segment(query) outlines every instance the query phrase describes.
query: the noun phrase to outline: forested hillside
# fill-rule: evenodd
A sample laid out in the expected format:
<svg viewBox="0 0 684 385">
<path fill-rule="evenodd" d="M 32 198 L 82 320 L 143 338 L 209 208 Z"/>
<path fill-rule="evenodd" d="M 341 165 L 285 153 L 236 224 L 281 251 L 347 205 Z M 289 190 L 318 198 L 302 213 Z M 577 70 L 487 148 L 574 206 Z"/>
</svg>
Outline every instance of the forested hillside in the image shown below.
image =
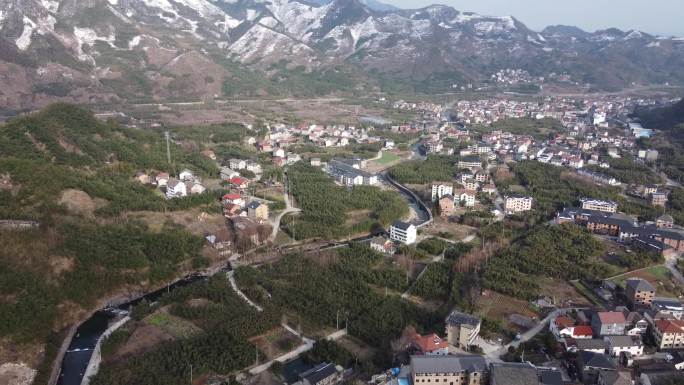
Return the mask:
<svg viewBox="0 0 684 385">
<path fill-rule="evenodd" d="M 288 230 L 299 239 L 304 239 L 316 237 L 335 238 L 369 231 L 388 226 L 390 222 L 408 214 L 408 205 L 395 191 L 386 191 L 374 186 L 358 186 L 350 190 L 335 184 L 331 177 L 320 170 L 300 162 L 292 166 L 288 171 L 288 175 L 291 185 L 291 190 L 302 211 L 302 215 L 298 217 L 296 221 L 289 221 Z"/>
<path fill-rule="evenodd" d="M 684 98 L 677 103 L 671 106 L 637 111 L 636 115 L 642 122 L 645 127 L 659 129 L 667 131 L 676 131 L 676 136 L 680 139 L 684 139 L 684 128 L 678 126 L 684 123 Z"/>
<path fill-rule="evenodd" d="M 171 142 L 172 164 L 167 163 L 163 132 L 127 128 L 114 123 L 100 122 L 87 110 L 72 105 L 57 104 L 37 113 L 17 118 L 0 127 L 0 220 L 34 220 L 38 225 L 34 228 L 21 230 L 0 228 L 0 327 L 0 351 L 13 351 L 8 360 L 22 360 L 35 368 L 42 362 L 37 384 L 42 382 L 50 366 L 55 344 L 59 344 L 67 326 L 82 319 L 88 312 L 102 305 L 102 300 L 118 294 L 162 285 L 187 270 L 206 265 L 207 260 L 201 253 L 204 239 L 169 221 L 152 227 L 143 221 L 129 219 L 128 214 L 141 211 L 166 212 L 196 208 L 210 213 L 218 209 L 218 191 L 168 201 L 158 190 L 133 180 L 136 171 L 161 171 L 176 174 L 177 170 L 188 167 L 200 175 L 209 177 L 218 173 L 216 164 L 199 155 L 201 140 L 182 138 Z M 228 142 L 241 140 L 242 136 L 222 138 Z M 224 127 L 226 133 L 240 130 Z M 52 347 L 43 352 L 48 340 Z"/>
</svg>

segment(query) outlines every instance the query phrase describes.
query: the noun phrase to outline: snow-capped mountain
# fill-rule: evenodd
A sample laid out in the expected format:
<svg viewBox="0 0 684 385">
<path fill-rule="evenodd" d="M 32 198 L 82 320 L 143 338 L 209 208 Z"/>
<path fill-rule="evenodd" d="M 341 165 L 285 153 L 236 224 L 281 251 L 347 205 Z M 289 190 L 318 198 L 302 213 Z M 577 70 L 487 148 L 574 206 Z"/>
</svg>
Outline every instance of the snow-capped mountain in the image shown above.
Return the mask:
<svg viewBox="0 0 684 385">
<path fill-rule="evenodd" d="M 261 95 L 277 92 L 279 84 L 309 77 L 329 85 L 333 82 L 349 89 L 377 89 L 379 77 L 394 79 L 418 88 L 477 82 L 503 68 L 520 68 L 541 76 L 550 72 L 567 73 L 580 82 L 594 83 L 599 88 L 618 88 L 634 82 L 684 83 L 684 42 L 680 39 L 666 39 L 635 31 L 608 30 L 590 33 L 571 27 L 556 26 L 537 33 L 513 17 L 494 17 L 460 12 L 450 7 L 437 5 L 415 10 L 402 10 L 370 0 L 0 0 L 0 103 L 10 109 L 32 108 L 58 98 L 89 102 L 207 98 L 245 94 Z M 331 92 L 329 86 L 315 92 Z"/>
</svg>

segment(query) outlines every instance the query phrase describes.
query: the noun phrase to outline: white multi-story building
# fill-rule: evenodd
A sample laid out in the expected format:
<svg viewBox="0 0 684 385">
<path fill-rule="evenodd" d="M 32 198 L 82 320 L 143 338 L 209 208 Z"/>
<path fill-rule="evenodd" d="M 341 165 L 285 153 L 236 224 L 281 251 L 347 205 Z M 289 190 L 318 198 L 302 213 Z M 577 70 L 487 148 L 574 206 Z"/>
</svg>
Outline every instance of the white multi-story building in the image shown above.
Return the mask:
<svg viewBox="0 0 684 385">
<path fill-rule="evenodd" d="M 230 159 L 229 162 L 229 167 L 234 170 L 240 170 L 245 169 L 247 165 L 247 161 L 246 160 L 238 159 Z"/>
<path fill-rule="evenodd" d="M 582 209 L 599 211 L 613 213 L 617 211 L 618 206 L 617 202 L 600 200 L 588 198 L 583 198 L 579 201 L 581 202 Z"/>
<path fill-rule="evenodd" d="M 432 187 L 432 192 L 431 197 L 432 195 L 432 201 L 435 202 L 443 197 L 443 196 L 448 195 L 453 195 L 453 185 L 449 184 L 433 184 Z"/>
<path fill-rule="evenodd" d="M 642 341 L 641 336 L 637 335 L 638 336 L 608 336 L 604 337 L 605 346 L 607 351 L 611 356 L 615 357 L 619 356 L 621 352 L 628 352 L 633 357 L 637 357 L 643 355 L 644 347 Z"/>
<path fill-rule="evenodd" d="M 505 198 L 504 211 L 508 214 L 512 214 L 520 212 L 528 211 L 532 209 L 532 203 L 533 199 L 532 197 L 516 196 L 506 196 Z"/>
<path fill-rule="evenodd" d="M 168 181 L 166 186 L 167 190 L 166 191 L 166 196 L 168 199 L 187 196 L 187 191 L 186 184 L 178 179 L 173 178 Z"/>
<path fill-rule="evenodd" d="M 474 207 L 476 202 L 476 196 L 477 192 L 474 190 L 462 189 L 458 189 L 454 195 L 454 199 L 461 203 L 465 207 Z"/>
<path fill-rule="evenodd" d="M 179 173 L 179 179 L 182 181 L 192 181 L 194 180 L 194 176 L 192 172 L 193 171 L 187 170 L 189 169 L 185 169 Z"/>
<path fill-rule="evenodd" d="M 401 221 L 395 221 L 390 228 L 390 239 L 397 242 L 405 244 L 412 244 L 416 242 L 417 234 L 417 228 L 412 224 Z"/>
</svg>

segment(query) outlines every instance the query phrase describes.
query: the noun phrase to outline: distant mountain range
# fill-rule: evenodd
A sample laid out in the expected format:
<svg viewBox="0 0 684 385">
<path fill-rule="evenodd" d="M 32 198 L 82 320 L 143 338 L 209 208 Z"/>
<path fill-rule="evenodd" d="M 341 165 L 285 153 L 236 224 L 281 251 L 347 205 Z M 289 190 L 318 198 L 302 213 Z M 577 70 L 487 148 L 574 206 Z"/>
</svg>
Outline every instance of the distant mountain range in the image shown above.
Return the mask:
<svg viewBox="0 0 684 385">
<path fill-rule="evenodd" d="M 208 99 L 219 97 L 307 96 L 334 93 L 360 93 L 404 90 L 430 92 L 450 90 L 453 85 L 481 84 L 502 68 L 523 69 L 535 76 L 547 76 L 551 73 L 568 74 L 574 81 L 605 90 L 615 90 L 634 84 L 684 84 L 684 39 L 656 37 L 642 32 L 611 29 L 589 33 L 574 27 L 555 26 L 536 33 L 512 16 L 496 17 L 461 12 L 441 4 L 414 10 L 402 10 L 371 0 L 0 0 L 0 107 L 9 110 L 37 108 L 57 99 L 85 103 L 106 103 Z"/>
</svg>

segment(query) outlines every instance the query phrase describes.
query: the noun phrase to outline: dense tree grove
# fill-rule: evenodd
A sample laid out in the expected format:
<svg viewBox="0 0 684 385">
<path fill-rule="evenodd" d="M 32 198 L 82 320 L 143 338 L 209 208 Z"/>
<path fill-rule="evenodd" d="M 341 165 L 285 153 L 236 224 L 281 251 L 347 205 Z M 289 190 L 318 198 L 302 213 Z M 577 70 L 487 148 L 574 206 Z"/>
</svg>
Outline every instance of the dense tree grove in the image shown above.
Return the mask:
<svg viewBox="0 0 684 385">
<path fill-rule="evenodd" d="M 149 352 L 126 359 L 104 364 L 92 383 L 99 385 L 123 385 L 130 384 L 155 385 L 159 384 L 172 385 L 180 385 L 188 383 L 190 378 L 190 364 L 196 378 L 207 373 L 227 374 L 253 364 L 257 348 L 249 343 L 248 338 L 264 332 L 277 324 L 280 319 L 280 314 L 272 308 L 268 307 L 261 313 L 250 307 L 232 291 L 225 276 L 217 276 L 208 281 L 194 283 L 162 297 L 160 305 L 170 305 L 172 314 L 190 321 L 202 328 L 202 332 L 192 337 L 165 343 Z M 187 304 L 190 299 L 202 299 L 206 301 L 200 306 Z M 144 303 L 138 306 L 153 306 Z"/>
<path fill-rule="evenodd" d="M 426 184 L 435 181 L 449 181 L 453 179 L 454 175 L 457 171 L 457 166 L 458 158 L 453 156 L 431 155 L 424 161 L 417 160 L 407 161 L 393 167 L 389 171 L 390 176 L 399 183 L 422 184 Z"/>
<path fill-rule="evenodd" d="M 660 183 L 661 179 L 658 174 L 654 173 L 648 166 L 636 162 L 632 156 L 626 154 L 619 158 L 609 158 L 608 162 L 611 168 L 601 168 L 597 166 L 588 166 L 587 168 L 606 175 L 614 177 L 623 183 L 630 184 L 653 184 Z"/>
<path fill-rule="evenodd" d="M 417 248 L 426 252 L 433 255 L 438 255 L 442 253 L 448 245 L 447 242 L 437 238 L 428 238 L 418 243 Z"/>
<path fill-rule="evenodd" d="M 626 213 L 638 216 L 641 220 L 651 220 L 663 213 L 661 209 L 652 207 L 645 202 L 640 202 L 633 199 L 628 199 L 620 195 L 620 189 L 616 187 L 600 186 L 575 175 L 563 168 L 534 161 L 524 161 L 517 163 L 514 167 L 517 182 L 526 188 L 529 194 L 533 196 L 536 211 L 540 214 L 542 219 L 550 218 L 565 207 L 577 206 L 580 198 L 587 197 L 616 201 L 620 205 L 620 210 Z M 510 181 L 501 182 L 499 186 L 504 192 L 508 190 L 511 183 Z"/>
<path fill-rule="evenodd" d="M 290 321 L 330 327 L 347 327 L 351 335 L 378 349 L 373 361 L 381 369 L 390 364 L 391 355 L 390 342 L 399 337 L 407 325 L 416 326 L 419 330 L 432 331 L 442 329 L 441 321 L 445 314 L 435 314 L 419 309 L 396 295 L 384 296 L 376 289 L 385 283 L 380 277 L 385 277 L 384 271 L 395 272 L 398 282 L 389 285 L 400 291 L 406 288 L 404 275 L 384 264 L 384 257 L 362 244 L 352 244 L 350 248 L 341 250 L 326 263 L 298 255 L 290 255 L 275 263 L 257 269 L 249 267 L 237 269 L 235 276 L 239 287 L 246 293 L 265 292 L 271 295 L 258 297 L 264 311 L 260 313 L 250 307 L 230 289 L 229 284 L 223 276 L 217 276 L 205 282 L 197 282 L 164 295 L 157 304 L 141 303 L 134 311 L 136 319 L 142 320 L 157 309 L 167 307 L 170 314 L 188 320 L 202 329 L 201 333 L 192 337 L 163 344 L 149 352 L 127 360 L 106 361 L 93 383 L 99 385 L 109 385 L 134 383 L 147 384 L 179 384 L 187 382 L 191 363 L 197 376 L 207 373 L 227 374 L 253 364 L 255 348 L 247 338 L 264 332 L 281 320 L 283 314 L 298 315 Z M 304 358 L 313 363 L 328 361 L 347 366 L 353 363 L 353 356 L 334 342 L 320 340 Z M 128 334 L 116 337 L 107 351 L 110 355 Z M 372 372 L 378 369 L 369 361 L 366 365 Z"/>
<path fill-rule="evenodd" d="M 0 269 L 0 295 L 13 301 L 0 301 L 0 335 L 8 336 L 18 341 L 33 341 L 47 336 L 52 330 L 59 304 L 68 301 L 88 307 L 93 305 L 95 301 L 123 285 L 146 281 L 152 283 L 171 278 L 178 270 L 178 265 L 181 261 L 198 257 L 202 244 L 202 239 L 179 229 L 167 228 L 161 233 L 150 232 L 142 225 L 131 223 L 103 225 L 85 222 L 61 224 L 58 230 L 63 239 L 51 249 L 45 244 L 51 242 L 41 230 L 22 232 L 1 232 L 0 236 L 3 240 L 0 261 L 6 268 Z M 51 280 L 44 279 L 50 274 L 48 252 L 72 257 L 72 266 L 57 279 Z M 26 260 L 18 262 L 16 252 L 27 253 Z M 42 247 L 30 246 L 37 241 Z"/>
<path fill-rule="evenodd" d="M 667 130 L 678 131 L 679 137 L 681 140 L 681 132 L 675 128 L 684 123 L 684 98 L 671 106 L 655 108 L 650 108 L 646 107 L 636 111 L 636 115 L 646 127 Z"/>
<path fill-rule="evenodd" d="M 209 196 L 191 198 L 168 202 L 151 188 L 135 183 L 131 177 L 139 170 L 154 170 L 165 171 L 175 174 L 186 166 L 203 176 L 218 176 L 217 164 L 201 155 L 199 148 L 187 150 L 175 142 L 171 144 L 172 165 L 167 163 L 165 142 L 162 132 L 129 129 L 116 124 L 99 122 L 88 110 L 66 104 L 55 104 L 38 113 L 15 119 L 0 127 L 0 170 L 10 176 L 12 182 L 23 186 L 15 194 L 14 199 L 0 199 L 0 213 L 4 217 L 43 219 L 58 211 L 57 202 L 64 189 L 76 189 L 84 191 L 94 198 L 103 198 L 108 204 L 98 209 L 99 215 L 115 215 L 128 210 L 150 210 L 154 211 L 175 210 L 215 203 Z M 2 191 L 1 195 L 8 195 L 10 191 Z"/>
<path fill-rule="evenodd" d="M 439 299 L 444 300 L 448 298 L 450 294 L 450 273 L 452 269 L 452 264 L 447 262 L 431 263 L 412 289 L 411 293 L 427 299 Z"/>
<path fill-rule="evenodd" d="M 527 299 L 534 298 L 538 293 L 539 288 L 535 276 L 542 276 L 565 279 L 596 278 L 603 278 L 615 271 L 615 267 L 608 264 L 600 259 L 605 250 L 604 245 L 584 229 L 573 224 L 566 224 L 557 226 L 545 226 L 534 229 L 510 248 L 491 259 L 484 265 L 483 274 L 483 286 L 505 294 Z"/>
<path fill-rule="evenodd" d="M 303 357 L 306 361 L 312 365 L 316 365 L 322 362 L 334 363 L 342 366 L 346 368 L 353 364 L 353 356 L 346 350 L 334 341 L 324 339 L 320 339 L 315 342 L 312 349 L 304 354 Z"/>
<path fill-rule="evenodd" d="M 392 221 L 405 216 L 408 212 L 408 206 L 398 193 L 390 191 L 384 191 L 376 187 L 368 186 L 357 186 L 350 190 L 335 184 L 332 179 L 320 170 L 300 162 L 291 167 L 288 171 L 288 177 L 291 187 L 291 191 L 302 210 L 301 214 L 294 222 L 290 221 L 287 229 L 299 239 L 303 239 L 315 237 L 336 238 L 350 234 L 372 231 L 376 226 L 385 227 Z M 370 210 L 370 216 L 358 222 L 350 224 L 346 223 L 350 212 L 356 210 Z"/>
<path fill-rule="evenodd" d="M 370 282 L 372 277 L 363 274 L 363 265 L 367 269 L 375 270 L 380 267 L 369 268 L 376 264 L 380 257 L 365 246 L 354 246 L 353 250 L 343 252 L 338 261 L 326 264 L 317 264 L 316 260 L 294 255 L 288 256 L 277 263 L 255 271 L 257 277 L 253 279 L 273 296 L 267 303 L 290 312 L 295 312 L 308 321 L 318 325 L 335 326 L 339 318 L 341 328 L 347 325 L 350 334 L 379 349 L 377 360 L 389 360 L 390 343 L 400 335 L 405 326 L 413 325 L 422 330 L 442 330 L 439 325 L 444 314 L 435 314 L 421 310 L 396 295 L 385 296 L 372 287 L 382 286 L 376 282 Z"/>
</svg>

